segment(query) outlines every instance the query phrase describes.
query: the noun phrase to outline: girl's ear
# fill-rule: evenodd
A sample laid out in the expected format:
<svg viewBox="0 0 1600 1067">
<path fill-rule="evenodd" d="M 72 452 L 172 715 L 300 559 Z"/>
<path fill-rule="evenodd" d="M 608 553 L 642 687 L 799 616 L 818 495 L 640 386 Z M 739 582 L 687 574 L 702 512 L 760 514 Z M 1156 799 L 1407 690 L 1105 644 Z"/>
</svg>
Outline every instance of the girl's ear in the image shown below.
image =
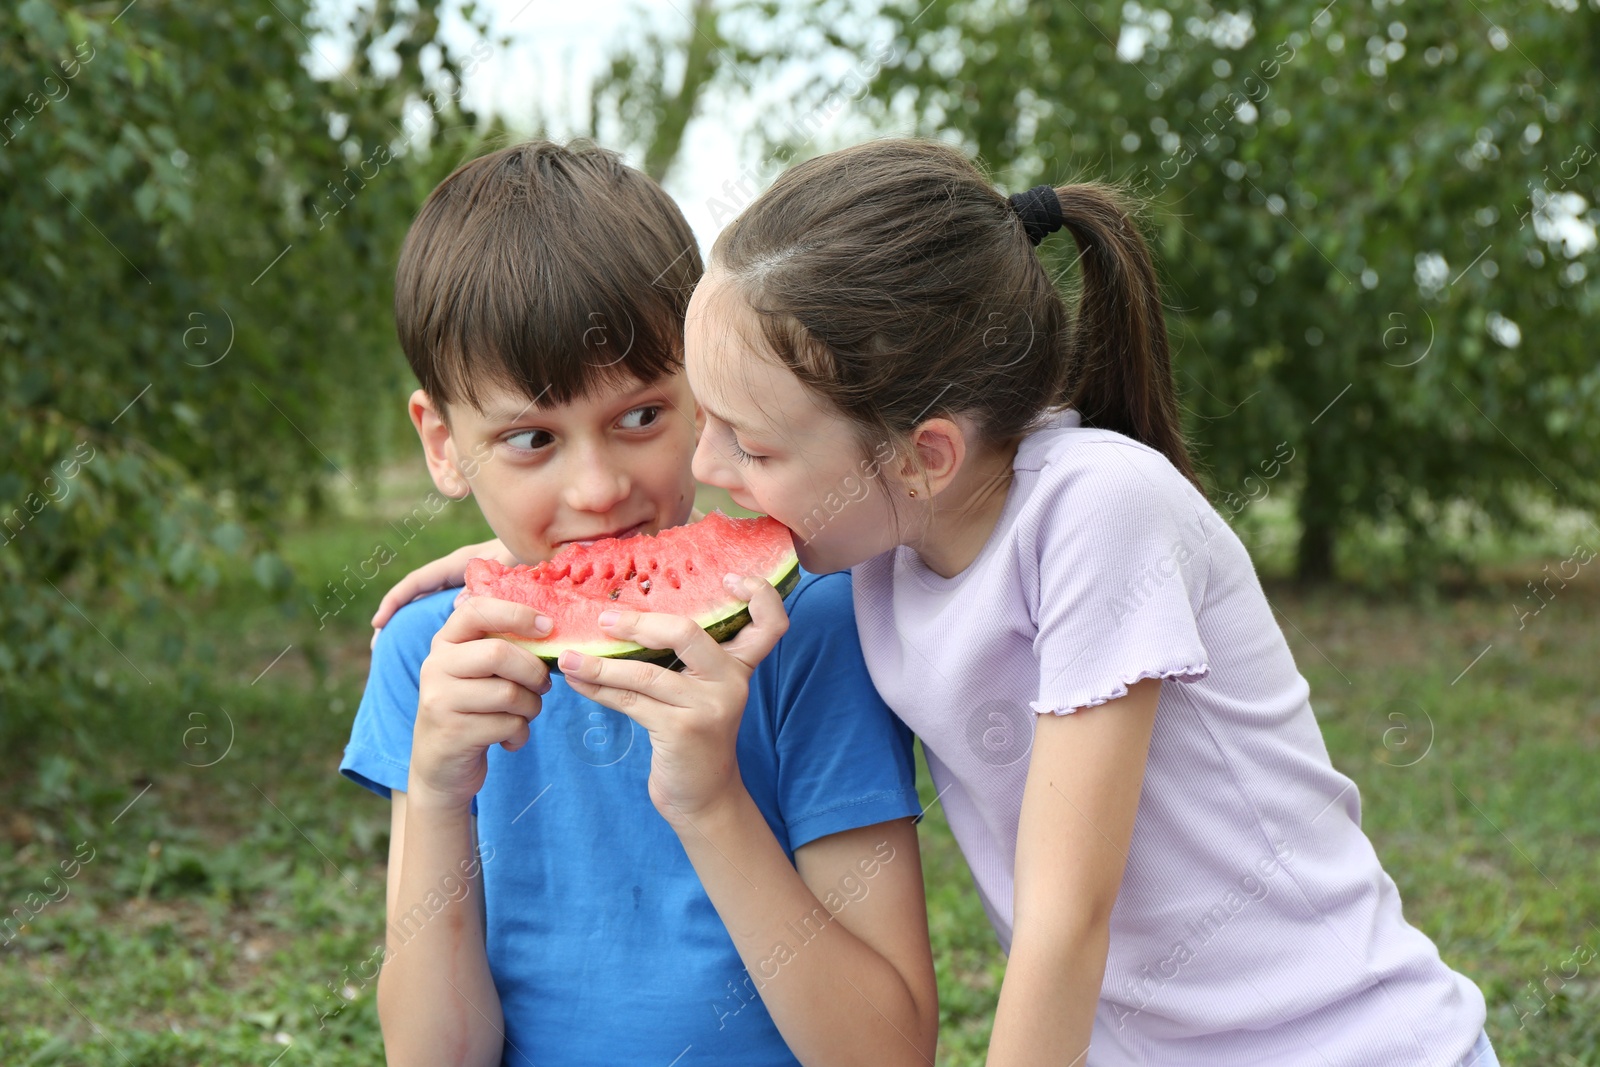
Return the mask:
<svg viewBox="0 0 1600 1067">
<path fill-rule="evenodd" d="M 460 471 L 457 461 L 457 453 L 442 406 L 436 404 L 424 390 L 416 389 L 408 401 L 408 412 L 421 442 L 430 474 L 437 489 L 449 499 L 462 499 L 471 494 L 470 485 Z"/>
<path fill-rule="evenodd" d="M 941 417 L 926 420 L 911 433 L 911 443 L 916 462 L 908 458 L 901 469 L 901 478 L 921 496 L 934 497 L 952 482 L 965 462 L 968 453 L 967 430 L 951 419 Z"/>
</svg>

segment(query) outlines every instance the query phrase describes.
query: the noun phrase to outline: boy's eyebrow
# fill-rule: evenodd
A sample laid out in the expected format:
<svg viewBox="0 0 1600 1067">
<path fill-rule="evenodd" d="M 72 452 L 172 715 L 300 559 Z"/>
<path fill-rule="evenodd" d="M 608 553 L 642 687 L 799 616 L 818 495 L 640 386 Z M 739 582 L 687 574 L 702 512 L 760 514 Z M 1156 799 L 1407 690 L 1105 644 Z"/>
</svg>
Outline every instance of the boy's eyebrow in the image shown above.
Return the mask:
<svg viewBox="0 0 1600 1067">
<path fill-rule="evenodd" d="M 498 408 L 492 411 L 485 411 L 479 412 L 485 420 L 492 423 L 508 423 L 516 421 L 538 406 L 537 400 L 528 400 L 519 409 L 503 408 Z"/>
<path fill-rule="evenodd" d="M 515 410 L 508 406 L 489 410 L 480 410 L 480 414 L 486 421 L 497 424 L 510 423 L 520 420 L 531 411 L 543 411 L 564 406 L 560 404 L 540 404 L 548 390 L 548 386 L 539 396 L 528 400 Z M 659 382 L 641 383 L 616 398 L 620 401 L 632 401 L 658 388 Z"/>
</svg>

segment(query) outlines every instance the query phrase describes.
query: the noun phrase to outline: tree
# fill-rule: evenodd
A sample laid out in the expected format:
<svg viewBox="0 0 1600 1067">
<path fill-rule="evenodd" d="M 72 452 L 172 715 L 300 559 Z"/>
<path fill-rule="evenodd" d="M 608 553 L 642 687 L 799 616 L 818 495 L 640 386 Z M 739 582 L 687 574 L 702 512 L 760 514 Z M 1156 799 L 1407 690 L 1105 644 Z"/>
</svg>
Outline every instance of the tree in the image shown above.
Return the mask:
<svg viewBox="0 0 1600 1067">
<path fill-rule="evenodd" d="M 643 170 L 658 182 L 663 181 L 681 151 L 684 135 L 705 94 L 714 82 L 725 54 L 713 0 L 693 0 L 679 40 L 651 27 L 637 39 L 625 40 L 612 51 L 606 70 L 592 87 L 589 132 L 613 148 L 638 150 Z M 639 12 L 637 22 L 647 18 Z"/>
<path fill-rule="evenodd" d="M 439 3 L 361 5 L 343 23 L 321 24 L 307 0 L 280 0 L 259 9 L 182 0 L 74 5 L 58 0 L 28 0 L 0 11 L 0 237 L 7 251 L 0 280 L 0 680 L 39 675 L 98 638 L 78 597 L 105 590 L 112 602 L 141 603 L 166 586 L 211 580 L 229 553 L 248 553 L 266 585 L 283 584 L 283 568 L 270 553 L 270 527 L 296 502 L 314 498 L 369 449 L 378 425 L 366 413 L 401 384 L 389 311 L 393 259 L 409 219 L 471 119 L 455 101 L 463 68 L 488 56 L 485 40 L 463 58 L 435 46 Z"/>
<path fill-rule="evenodd" d="M 1526 525 L 1530 499 L 1592 509 L 1600 502 L 1600 365 L 1584 327 L 1600 301 L 1594 233 L 1600 133 L 1584 109 L 1600 92 L 1600 0 L 1484 1 L 1465 8 L 1442 0 L 1368 0 L 1340 3 L 1263 0 L 1229 11 L 1202 0 L 1156 4 L 893 0 L 871 19 L 845 3 L 809 6 L 802 17 L 848 55 L 869 55 L 885 35 L 896 51 L 871 84 L 868 104 L 882 128 L 959 138 L 1013 188 L 1080 175 L 1120 178 L 1149 200 L 1146 226 L 1168 282 L 1175 361 L 1192 434 L 1225 515 L 1278 488 L 1293 488 L 1300 529 L 1297 570 L 1307 580 L 1332 576 L 1342 537 L 1379 526 L 1398 531 L 1414 566 L 1428 572 L 1450 555 L 1438 538 L 1451 523 Z M 1071 241 L 1046 243 L 1053 267 L 1071 277 Z"/>
</svg>

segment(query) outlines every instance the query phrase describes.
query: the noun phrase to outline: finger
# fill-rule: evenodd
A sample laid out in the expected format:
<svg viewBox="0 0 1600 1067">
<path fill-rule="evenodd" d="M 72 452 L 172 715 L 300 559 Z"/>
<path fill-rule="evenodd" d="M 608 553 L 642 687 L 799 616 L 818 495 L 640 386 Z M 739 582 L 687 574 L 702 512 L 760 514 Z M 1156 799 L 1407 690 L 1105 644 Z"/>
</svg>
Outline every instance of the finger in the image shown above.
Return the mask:
<svg viewBox="0 0 1600 1067">
<path fill-rule="evenodd" d="M 450 673 L 461 678 L 499 677 L 519 684 L 530 691 L 543 695 L 550 690 L 549 668 L 536 654 L 511 641 L 495 638 L 487 638 L 454 646 L 446 662 Z"/>
<path fill-rule="evenodd" d="M 558 665 L 570 685 L 584 684 L 590 688 L 580 692 L 634 718 L 649 730 L 656 711 L 680 710 L 688 705 L 684 680 L 679 674 L 639 660 L 603 659 L 568 650 L 562 653 Z M 606 699 L 596 696 L 594 692 L 603 692 Z"/>
<path fill-rule="evenodd" d="M 455 727 L 450 742 L 451 746 L 460 750 L 485 749 L 497 744 L 512 742 L 519 747 L 526 742 L 529 736 L 529 721 L 523 717 L 510 713 L 501 715 L 489 714 L 471 716 Z"/>
<path fill-rule="evenodd" d="M 435 636 L 435 643 L 461 643 L 504 634 L 538 638 L 548 635 L 552 627 L 551 620 L 528 605 L 479 596 L 469 598 L 454 611 Z"/>
<path fill-rule="evenodd" d="M 722 650 L 752 670 L 769 654 L 788 629 L 789 619 L 781 596 L 771 583 L 762 578 L 742 577 L 730 574 L 724 578 L 724 584 L 734 595 L 747 599 L 751 620 L 735 637 L 722 646 Z"/>
<path fill-rule="evenodd" d="M 528 722 L 524 721 L 517 732 L 510 737 L 500 742 L 501 746 L 508 752 L 515 752 L 521 749 L 528 741 L 530 737 L 530 727 Z"/>
<path fill-rule="evenodd" d="M 568 685 L 581 695 L 627 716 L 649 732 L 654 725 L 660 724 L 666 716 L 682 713 L 683 709 L 666 705 L 633 689 L 613 687 L 568 676 Z"/>
<path fill-rule="evenodd" d="M 672 649 L 689 672 L 698 677 L 715 678 L 728 674 L 728 660 L 712 637 L 690 618 L 672 614 L 611 609 L 600 614 L 599 625 L 607 635 L 654 649 Z M 681 674 L 667 670 L 667 676 L 679 682 L 672 691 L 675 695 L 687 696 L 687 687 L 681 685 Z M 652 694 L 667 703 L 684 707 L 664 691 Z"/>
<path fill-rule="evenodd" d="M 525 720 L 537 717 L 543 707 L 540 695 L 517 683 L 498 677 L 456 679 L 450 687 L 448 697 L 431 696 L 425 698 L 425 713 L 430 719 L 445 720 L 457 715 L 476 717 L 510 714 Z"/>
</svg>

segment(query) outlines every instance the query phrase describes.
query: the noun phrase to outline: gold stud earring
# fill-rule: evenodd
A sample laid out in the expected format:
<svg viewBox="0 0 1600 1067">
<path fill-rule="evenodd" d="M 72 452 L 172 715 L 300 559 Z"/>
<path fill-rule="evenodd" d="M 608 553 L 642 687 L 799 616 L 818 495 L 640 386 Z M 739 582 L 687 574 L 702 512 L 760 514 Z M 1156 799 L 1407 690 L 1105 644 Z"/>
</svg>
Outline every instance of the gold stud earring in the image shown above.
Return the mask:
<svg viewBox="0 0 1600 1067">
<path fill-rule="evenodd" d="M 910 497 L 915 498 L 917 494 L 916 489 L 911 489 L 909 492 Z"/>
</svg>

